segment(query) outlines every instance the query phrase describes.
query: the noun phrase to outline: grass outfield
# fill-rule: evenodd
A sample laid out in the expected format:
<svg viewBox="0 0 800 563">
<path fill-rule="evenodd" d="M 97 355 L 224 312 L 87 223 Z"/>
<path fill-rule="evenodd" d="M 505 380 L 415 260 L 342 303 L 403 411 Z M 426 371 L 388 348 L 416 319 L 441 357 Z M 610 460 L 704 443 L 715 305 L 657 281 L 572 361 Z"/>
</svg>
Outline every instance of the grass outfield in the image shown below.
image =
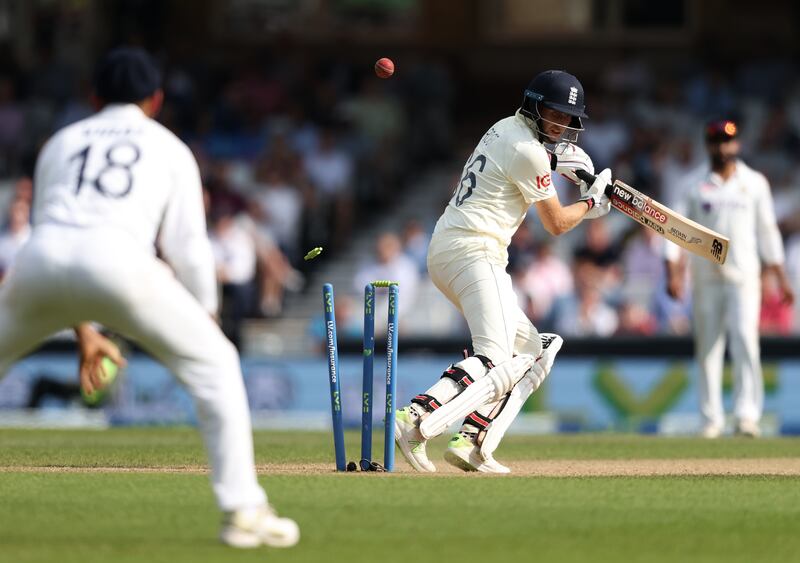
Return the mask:
<svg viewBox="0 0 800 563">
<path fill-rule="evenodd" d="M 12 562 L 45 561 L 117 562 L 360 561 L 590 561 L 790 561 L 800 552 L 800 477 L 771 475 L 592 477 L 417 475 L 403 471 L 392 475 L 347 475 L 324 471 L 280 471 L 260 477 L 278 508 L 299 521 L 303 536 L 299 546 L 289 550 L 261 549 L 247 553 L 224 548 L 215 541 L 219 520 L 205 475 L 199 472 L 205 459 L 197 433 L 188 429 L 128 429 L 101 431 L 0 431 L 0 560 Z M 510 437 L 498 452 L 498 459 L 518 462 L 596 460 L 712 460 L 716 463 L 767 460 L 800 462 L 800 439 L 727 439 L 712 441 L 603 434 L 537 437 Z M 256 433 L 256 462 L 269 467 L 313 465 L 332 468 L 332 446 L 328 433 Z M 431 458 L 440 461 L 444 441 L 435 442 Z M 356 452 L 358 436 L 348 435 L 349 452 Z"/>
</svg>

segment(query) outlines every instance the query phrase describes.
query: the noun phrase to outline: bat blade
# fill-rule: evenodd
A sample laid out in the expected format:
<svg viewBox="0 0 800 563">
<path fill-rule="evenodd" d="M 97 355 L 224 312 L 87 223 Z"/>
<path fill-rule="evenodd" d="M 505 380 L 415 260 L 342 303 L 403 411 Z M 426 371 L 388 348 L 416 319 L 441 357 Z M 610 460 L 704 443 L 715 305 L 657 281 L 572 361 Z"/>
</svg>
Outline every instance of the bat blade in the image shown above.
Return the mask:
<svg viewBox="0 0 800 563">
<path fill-rule="evenodd" d="M 613 207 L 667 239 L 693 253 L 718 264 L 724 264 L 729 249 L 729 239 L 718 233 L 683 216 L 619 180 L 615 180 L 606 190 L 606 194 L 609 198 Z"/>
</svg>

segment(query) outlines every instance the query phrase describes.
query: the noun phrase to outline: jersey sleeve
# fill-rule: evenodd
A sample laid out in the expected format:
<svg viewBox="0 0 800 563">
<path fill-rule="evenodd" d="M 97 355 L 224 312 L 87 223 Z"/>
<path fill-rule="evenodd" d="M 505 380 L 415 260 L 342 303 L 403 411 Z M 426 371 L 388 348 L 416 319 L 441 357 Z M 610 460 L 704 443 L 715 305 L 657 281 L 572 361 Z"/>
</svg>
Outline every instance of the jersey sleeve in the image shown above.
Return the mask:
<svg viewBox="0 0 800 563">
<path fill-rule="evenodd" d="M 207 233 L 201 181 L 199 170 L 195 159 L 187 147 L 182 145 L 172 163 L 173 190 L 167 205 L 160 229 L 159 240 L 159 247 L 165 259 L 174 270 L 178 279 L 209 313 L 216 313 L 218 306 L 217 287 L 213 253 Z"/>
<path fill-rule="evenodd" d="M 784 264 L 784 249 L 774 210 L 774 206 L 769 184 L 765 177 L 759 174 L 760 186 L 756 204 L 756 230 L 758 238 L 758 245 L 763 262 L 768 265 Z"/>
<path fill-rule="evenodd" d="M 550 160 L 544 148 L 533 143 L 523 142 L 515 144 L 508 168 L 508 177 L 519 189 L 526 203 L 530 204 L 555 196 L 556 192 L 552 182 L 550 166 Z"/>
</svg>

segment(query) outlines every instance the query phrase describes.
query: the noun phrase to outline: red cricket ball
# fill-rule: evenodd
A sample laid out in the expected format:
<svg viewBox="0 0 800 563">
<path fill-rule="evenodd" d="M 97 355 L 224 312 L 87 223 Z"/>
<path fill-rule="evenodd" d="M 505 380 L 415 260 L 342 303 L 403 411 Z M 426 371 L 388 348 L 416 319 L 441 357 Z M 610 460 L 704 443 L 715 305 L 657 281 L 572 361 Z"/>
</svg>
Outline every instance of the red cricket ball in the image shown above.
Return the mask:
<svg viewBox="0 0 800 563">
<path fill-rule="evenodd" d="M 392 60 L 386 57 L 385 57 L 378 60 L 375 64 L 374 69 L 377 76 L 381 78 L 388 78 L 393 75 L 395 70 L 395 66 Z"/>
</svg>

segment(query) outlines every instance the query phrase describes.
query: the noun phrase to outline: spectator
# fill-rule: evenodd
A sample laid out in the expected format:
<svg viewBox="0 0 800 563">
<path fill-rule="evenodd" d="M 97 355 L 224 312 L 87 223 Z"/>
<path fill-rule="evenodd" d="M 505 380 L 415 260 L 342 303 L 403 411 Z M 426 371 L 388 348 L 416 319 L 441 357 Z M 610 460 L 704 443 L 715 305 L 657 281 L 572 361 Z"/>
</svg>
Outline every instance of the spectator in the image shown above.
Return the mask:
<svg viewBox="0 0 800 563">
<path fill-rule="evenodd" d="M 321 134 L 318 148 L 307 155 L 304 160 L 304 169 L 312 184 L 318 201 L 316 215 L 312 220 L 326 225 L 325 242 L 334 249 L 340 249 L 349 236 L 352 226 L 353 204 L 353 184 L 354 166 L 352 158 L 339 147 L 337 133 L 331 128 L 326 128 Z"/>
<path fill-rule="evenodd" d="M 687 138 L 682 138 L 673 143 L 664 153 L 656 164 L 660 174 L 659 196 L 666 204 L 671 204 L 676 194 L 682 193 L 684 185 L 691 173 L 698 169 L 702 164 L 692 142 Z"/>
<path fill-rule="evenodd" d="M 619 248 L 613 244 L 606 220 L 602 218 L 598 220 L 586 222 L 585 233 L 585 243 L 576 249 L 574 255 L 576 263 L 586 264 L 592 272 L 592 277 L 596 280 L 597 288 L 605 295 L 613 290 L 621 278 L 621 273 L 619 267 Z"/>
<path fill-rule="evenodd" d="M 361 82 L 359 92 L 353 97 L 344 102 L 341 109 L 342 117 L 354 125 L 357 132 L 366 144 L 367 152 L 371 149 L 381 145 L 384 141 L 397 138 L 404 130 L 404 118 L 402 108 L 397 100 L 387 94 L 384 85 L 372 77 L 366 77 Z"/>
<path fill-rule="evenodd" d="M 32 205 L 33 197 L 33 184 L 32 179 L 28 176 L 23 176 L 16 181 L 14 185 L 14 192 L 13 199 L 17 200 L 21 200 L 25 202 L 30 206 Z"/>
<path fill-rule="evenodd" d="M 430 237 L 427 232 L 423 229 L 422 224 L 416 219 L 410 219 L 405 223 L 402 236 L 403 244 L 403 249 L 406 255 L 415 263 L 420 274 L 424 276 L 427 272 L 427 253 Z"/>
<path fill-rule="evenodd" d="M 689 335 L 691 328 L 691 318 L 692 304 L 691 293 L 687 292 L 685 296 L 680 299 L 674 299 L 669 296 L 662 281 L 654 296 L 653 306 L 653 315 L 656 320 L 659 332 L 671 335 Z M 690 286 L 688 268 L 685 275 L 685 283 L 688 288 Z"/>
<path fill-rule="evenodd" d="M 402 244 L 399 236 L 390 232 L 385 232 L 378 237 L 375 246 L 375 255 L 372 260 L 362 265 L 355 275 L 354 290 L 359 293 L 363 292 L 364 286 L 371 281 L 380 280 L 389 280 L 399 282 L 401 290 L 398 312 L 401 318 L 413 306 L 420 277 L 417 267 L 411 259 L 402 252 Z M 380 305 L 376 302 L 376 310 L 380 310 Z"/>
<path fill-rule="evenodd" d="M 361 301 L 356 302 L 354 298 L 346 294 L 337 294 L 335 298 L 335 304 L 334 308 L 337 331 L 337 338 L 341 340 L 357 340 L 363 336 L 363 329 L 361 311 L 357 308 Z M 308 333 L 314 344 L 315 352 L 322 353 L 326 350 L 327 333 L 324 316 L 320 314 L 312 319 L 308 326 Z"/>
<path fill-rule="evenodd" d="M 613 166 L 618 155 L 626 150 L 630 142 L 630 131 L 626 124 L 619 114 L 611 114 L 607 102 L 601 102 L 592 106 L 592 125 L 586 131 L 581 134 L 581 145 L 591 157 L 597 171 L 607 167 Z"/>
<path fill-rule="evenodd" d="M 525 269 L 524 274 L 518 287 L 524 292 L 528 305 L 527 312 L 532 322 L 541 330 L 546 330 L 555 326 L 554 312 L 557 301 L 570 298 L 574 290 L 574 282 L 572 272 L 566 263 L 554 253 L 551 240 L 544 239 L 536 246 L 536 254 L 529 267 Z"/>
<path fill-rule="evenodd" d="M 794 288 L 795 293 L 800 295 L 800 230 L 791 236 L 787 242 L 786 251 L 786 262 L 787 274 Z M 795 302 L 795 320 L 794 327 L 800 327 L 800 299 Z"/>
<path fill-rule="evenodd" d="M 16 99 L 16 85 L 13 79 L 7 76 L 0 76 L 0 172 L 13 173 L 18 166 L 17 159 L 19 155 L 19 137 L 23 133 L 25 122 L 24 110 Z"/>
<path fill-rule="evenodd" d="M 257 258 L 255 241 L 251 232 L 243 225 L 242 217 L 236 214 L 231 207 L 221 206 L 212 209 L 210 237 L 216 264 L 218 281 L 221 285 L 222 299 L 220 315 L 223 332 L 240 351 L 242 344 L 242 324 L 246 316 L 251 312 L 255 298 L 255 279 Z"/>
<path fill-rule="evenodd" d="M 604 301 L 600 287 L 592 273 L 593 270 L 584 264 L 578 267 L 584 272 L 576 276 L 577 295 L 565 298 L 559 301 L 556 319 L 557 332 L 565 336 L 610 336 L 615 333 L 619 325 L 619 319 L 615 310 Z"/>
<path fill-rule="evenodd" d="M 0 281 L 4 277 L 9 268 L 12 264 L 16 255 L 20 249 L 30 237 L 31 230 L 30 221 L 30 204 L 23 199 L 17 199 L 13 200 L 9 209 L 8 220 L 5 228 L 0 237 Z"/>
<path fill-rule="evenodd" d="M 508 270 L 513 273 L 517 273 L 522 276 L 534 258 L 536 253 L 536 246 L 533 233 L 530 225 L 527 221 L 523 221 L 517 230 L 512 236 L 511 242 L 508 248 Z"/>
<path fill-rule="evenodd" d="M 656 292 L 663 286 L 664 275 L 663 250 L 663 239 L 652 230 L 644 227 L 637 227 L 623 248 L 621 259 L 624 283 L 623 293 L 627 300 L 632 300 L 641 305 L 648 306 L 654 300 Z"/>
<path fill-rule="evenodd" d="M 793 324 L 793 308 L 792 304 L 786 302 L 783 298 L 783 294 L 776 280 L 775 276 L 762 273 L 761 277 L 762 291 L 762 302 L 760 314 L 760 322 L 759 327 L 761 335 L 775 335 L 786 336 L 791 333 Z"/>
<path fill-rule="evenodd" d="M 285 167 L 272 160 L 263 160 L 257 165 L 252 194 L 256 207 L 256 219 L 260 227 L 272 235 L 283 252 L 289 256 L 298 256 L 299 248 L 304 210 L 304 203 L 300 188 L 292 183 Z"/>
<path fill-rule="evenodd" d="M 658 328 L 658 324 L 655 318 L 645 306 L 638 302 L 631 300 L 627 300 L 622 303 L 619 312 L 619 324 L 617 328 L 616 334 L 630 336 L 649 336 L 654 335 Z"/>
<path fill-rule="evenodd" d="M 282 314 L 285 291 L 296 292 L 302 290 L 305 280 L 302 274 L 293 268 L 289 260 L 272 238 L 265 236 L 264 232 L 258 232 L 256 228 L 252 225 L 257 252 L 260 295 L 260 313 L 267 317 L 275 317 Z"/>
</svg>

